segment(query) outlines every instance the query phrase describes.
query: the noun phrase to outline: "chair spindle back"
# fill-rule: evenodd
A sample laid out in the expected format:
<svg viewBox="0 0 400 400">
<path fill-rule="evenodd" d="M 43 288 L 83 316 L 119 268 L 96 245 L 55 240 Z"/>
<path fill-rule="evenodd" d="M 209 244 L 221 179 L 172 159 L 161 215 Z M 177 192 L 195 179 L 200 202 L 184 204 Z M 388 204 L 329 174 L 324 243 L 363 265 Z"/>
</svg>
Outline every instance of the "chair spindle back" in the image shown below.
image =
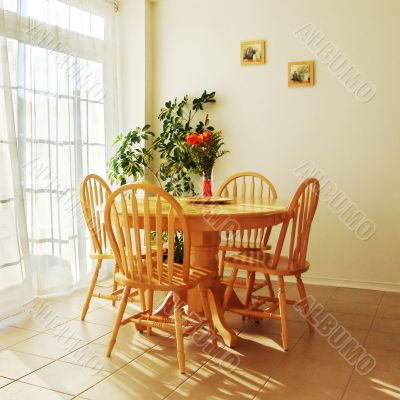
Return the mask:
<svg viewBox="0 0 400 400">
<path fill-rule="evenodd" d="M 280 232 L 272 264 L 272 268 L 276 268 L 280 258 L 284 242 L 288 231 L 290 232 L 290 239 L 288 255 L 288 270 L 299 270 L 305 267 L 310 232 L 312 223 L 318 204 L 320 189 L 320 185 L 318 180 L 314 178 L 309 178 L 302 182 L 295 194 L 291 202 Z"/>
<path fill-rule="evenodd" d="M 104 215 L 107 234 L 121 272 L 129 279 L 142 284 L 163 284 L 167 285 L 173 283 L 176 266 L 174 262 L 174 247 L 175 233 L 182 232 L 184 240 L 183 281 L 187 282 L 189 277 L 190 259 L 190 237 L 186 219 L 185 219 L 181 205 L 171 196 L 166 192 L 158 187 L 147 183 L 136 183 L 123 186 L 112 193 L 106 204 Z M 164 240 L 168 242 L 168 256 L 164 262 Z M 156 255 L 151 251 L 156 247 Z M 145 254 L 141 253 L 144 248 Z"/>
<path fill-rule="evenodd" d="M 273 184 L 265 177 L 259 173 L 251 172 L 242 172 L 233 175 L 226 180 L 220 187 L 217 192 L 217 196 L 230 197 L 235 202 L 240 202 L 250 204 L 267 204 L 269 201 L 277 199 L 277 193 Z M 222 246 L 228 246 L 229 244 L 236 248 L 261 248 L 266 245 L 269 237 L 270 228 L 259 228 L 255 229 L 225 231 L 222 236 L 221 241 Z"/>
</svg>

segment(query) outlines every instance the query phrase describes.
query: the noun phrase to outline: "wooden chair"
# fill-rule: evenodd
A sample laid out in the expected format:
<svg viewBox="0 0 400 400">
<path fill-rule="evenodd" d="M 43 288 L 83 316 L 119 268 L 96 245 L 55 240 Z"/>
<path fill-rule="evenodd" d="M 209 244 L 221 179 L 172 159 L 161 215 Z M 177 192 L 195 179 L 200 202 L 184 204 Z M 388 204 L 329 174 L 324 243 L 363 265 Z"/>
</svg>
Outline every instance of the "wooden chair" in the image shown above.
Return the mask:
<svg viewBox="0 0 400 400">
<path fill-rule="evenodd" d="M 114 278 L 112 292 L 108 294 L 99 292 L 95 294 L 99 273 L 102 266 L 103 260 L 114 260 L 114 255 L 109 247 L 107 247 L 107 243 L 104 225 L 102 221 L 100 207 L 105 205 L 107 198 L 111 195 L 111 190 L 105 181 L 99 176 L 94 174 L 90 174 L 82 181 L 80 194 L 83 213 L 91 238 L 93 253 L 90 254 L 90 258 L 97 261 L 87 294 L 86 300 L 81 315 L 81 320 L 85 319 L 92 297 L 107 299 L 112 300 L 113 305 L 122 298 L 122 289 L 118 290 L 117 283 Z M 114 274 L 117 270 L 116 264 L 114 268 Z"/>
<path fill-rule="evenodd" d="M 306 259 L 309 237 L 312 223 L 318 203 L 320 187 L 318 180 L 311 178 L 304 181 L 299 187 L 292 200 L 281 229 L 274 254 L 253 250 L 247 250 L 226 258 L 224 262 L 233 268 L 231 279 L 226 289 L 224 299 L 224 309 L 246 316 L 259 319 L 264 318 L 280 319 L 282 327 L 283 348 L 288 351 L 287 304 L 298 304 L 302 306 L 307 317 L 307 322 L 311 332 L 313 328 L 313 321 L 310 313 L 304 285 L 300 275 L 309 269 L 309 264 Z M 252 296 L 255 301 L 252 305 L 245 307 L 239 305 L 228 305 L 233 289 L 233 285 L 238 269 L 254 272 L 261 272 L 265 274 L 277 276 L 279 288 L 278 297 Z M 300 302 L 286 299 L 284 276 L 295 276 L 300 297 Z M 281 255 L 284 242 L 288 232 L 290 236 L 288 251 L 288 256 Z M 273 304 L 263 310 L 259 307 L 268 302 Z M 279 314 L 272 313 L 279 308 Z"/>
<path fill-rule="evenodd" d="M 190 266 L 190 233 L 188 229 L 188 225 L 181 206 L 172 196 L 160 188 L 147 183 L 138 183 L 123 186 L 110 195 L 105 208 L 105 220 L 106 230 L 120 270 L 116 275 L 117 282 L 124 287 L 123 298 L 120 303 L 108 348 L 107 357 L 111 355 L 120 326 L 132 322 L 142 331 L 144 326 L 150 332 L 153 327 L 176 332 L 177 354 L 180 372 L 185 374 L 185 358 L 183 338 L 184 333 L 182 328 L 183 322 L 182 315 L 183 303 L 187 290 L 199 286 L 205 316 L 211 332 L 213 344 L 216 347 L 216 334 L 211 315 L 211 311 L 207 296 L 207 282 L 209 278 L 209 271 L 196 268 Z M 153 297 L 154 291 L 173 292 L 174 310 L 174 317 L 167 317 L 155 314 L 153 308 Z M 131 290 L 136 288 L 140 290 L 142 302 L 142 311 L 122 320 Z M 174 263 L 174 240 L 177 232 L 182 232 L 184 240 L 184 259 L 182 264 Z M 168 239 L 168 255 L 164 257 L 163 248 L 164 238 Z M 154 257 L 151 253 L 152 242 L 156 241 L 157 253 Z M 146 249 L 146 255 L 143 260 L 141 255 L 142 247 Z M 147 291 L 147 298 L 144 299 L 143 291 Z"/>
<path fill-rule="evenodd" d="M 245 201 L 249 203 L 265 203 L 271 200 L 277 199 L 277 193 L 273 184 L 265 177 L 259 173 L 251 172 L 242 172 L 233 175 L 226 180 L 219 188 L 217 192 L 217 196 L 229 197 L 236 201 Z M 221 236 L 221 242 L 220 249 L 221 255 L 219 269 L 221 280 L 226 283 L 226 278 L 224 278 L 226 252 L 236 252 L 246 250 L 267 250 L 271 248 L 268 244 L 268 239 L 272 228 L 261 228 L 248 230 L 228 231 L 224 232 Z M 256 291 L 265 286 L 268 286 L 271 298 L 275 295 L 269 275 L 265 275 L 263 280 L 255 282 L 255 272 L 248 271 L 246 282 L 239 278 L 235 279 L 234 287 L 246 289 L 244 302 L 247 306 L 250 301 L 252 292 Z"/>
</svg>

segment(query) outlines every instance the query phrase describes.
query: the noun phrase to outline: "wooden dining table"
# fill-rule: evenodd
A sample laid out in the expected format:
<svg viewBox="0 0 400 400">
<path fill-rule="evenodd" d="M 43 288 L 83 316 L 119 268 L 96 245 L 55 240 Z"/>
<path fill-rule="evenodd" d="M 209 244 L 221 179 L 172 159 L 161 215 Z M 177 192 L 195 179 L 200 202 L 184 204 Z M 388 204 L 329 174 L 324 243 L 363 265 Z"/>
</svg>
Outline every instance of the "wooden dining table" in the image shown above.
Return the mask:
<svg viewBox="0 0 400 400">
<path fill-rule="evenodd" d="M 218 271 L 218 256 L 221 232 L 267 227 L 271 227 L 282 222 L 287 211 L 287 203 L 280 201 L 248 201 L 244 200 L 234 203 L 218 204 L 214 203 L 208 204 L 193 203 L 189 198 L 176 198 L 182 206 L 187 219 L 191 237 L 191 265 L 210 271 L 210 283 L 207 292 L 213 319 L 216 329 L 226 345 L 234 347 L 237 341 L 237 335 L 229 326 L 225 319 L 222 306 L 225 286 L 221 283 Z M 202 314 L 202 307 L 201 298 L 197 288 L 188 291 L 186 300 L 190 312 Z M 167 296 L 165 300 L 156 312 L 157 315 L 168 315 L 171 310 L 171 296 Z M 235 293 L 231 298 L 231 302 L 235 302 L 236 309 L 241 303 Z"/>
</svg>

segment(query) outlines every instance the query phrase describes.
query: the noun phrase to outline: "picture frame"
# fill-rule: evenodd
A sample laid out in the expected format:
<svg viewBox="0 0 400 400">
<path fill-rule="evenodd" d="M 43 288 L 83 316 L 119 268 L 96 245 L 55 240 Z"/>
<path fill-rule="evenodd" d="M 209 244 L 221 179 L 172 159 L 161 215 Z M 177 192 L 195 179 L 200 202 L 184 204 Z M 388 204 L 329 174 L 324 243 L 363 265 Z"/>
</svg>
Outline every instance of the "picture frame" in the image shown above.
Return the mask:
<svg viewBox="0 0 400 400">
<path fill-rule="evenodd" d="M 315 72 L 314 61 L 297 61 L 293 62 L 288 62 L 288 87 L 298 87 L 315 86 Z"/>
<path fill-rule="evenodd" d="M 266 40 L 257 40 L 255 41 L 248 41 L 240 43 L 240 50 L 241 66 L 250 66 L 261 65 L 266 63 Z"/>
</svg>

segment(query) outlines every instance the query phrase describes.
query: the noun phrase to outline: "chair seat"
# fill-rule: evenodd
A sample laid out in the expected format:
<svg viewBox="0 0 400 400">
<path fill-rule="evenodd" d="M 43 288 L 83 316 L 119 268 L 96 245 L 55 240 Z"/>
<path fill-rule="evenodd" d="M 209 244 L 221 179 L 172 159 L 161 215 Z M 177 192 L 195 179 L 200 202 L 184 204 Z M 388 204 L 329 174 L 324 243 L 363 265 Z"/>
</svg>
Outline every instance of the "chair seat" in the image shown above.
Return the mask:
<svg viewBox="0 0 400 400">
<path fill-rule="evenodd" d="M 272 268 L 272 261 L 274 256 L 273 254 L 257 250 L 248 250 L 225 257 L 225 264 L 231 265 L 238 268 L 256 272 L 261 272 L 272 275 L 280 275 L 284 276 L 301 274 L 309 269 L 309 264 L 306 260 L 304 268 L 289 268 L 289 261 L 288 257 L 280 256 L 279 262 L 276 268 Z"/>
<path fill-rule="evenodd" d="M 239 240 L 234 241 L 231 239 L 227 241 L 226 240 L 222 240 L 220 246 L 219 245 L 219 250 L 224 251 L 235 251 L 254 250 L 261 250 L 255 246 L 251 246 L 251 244 L 246 244 L 248 245 L 241 244 Z M 272 246 L 268 245 L 263 249 L 266 250 L 270 250 Z"/>
<path fill-rule="evenodd" d="M 119 272 L 115 276 L 116 281 L 121 285 L 126 285 L 135 288 L 149 289 L 165 291 L 181 291 L 194 288 L 201 282 L 205 281 L 212 278 L 212 271 L 194 267 L 190 267 L 190 272 L 189 279 L 185 282 L 183 275 L 183 266 L 180 264 L 174 264 L 174 274 L 170 282 L 165 267 L 164 270 L 161 284 L 156 275 L 152 279 L 152 283 L 150 283 L 147 277 L 147 273 L 143 274 L 143 281 L 128 278 Z"/>
</svg>

